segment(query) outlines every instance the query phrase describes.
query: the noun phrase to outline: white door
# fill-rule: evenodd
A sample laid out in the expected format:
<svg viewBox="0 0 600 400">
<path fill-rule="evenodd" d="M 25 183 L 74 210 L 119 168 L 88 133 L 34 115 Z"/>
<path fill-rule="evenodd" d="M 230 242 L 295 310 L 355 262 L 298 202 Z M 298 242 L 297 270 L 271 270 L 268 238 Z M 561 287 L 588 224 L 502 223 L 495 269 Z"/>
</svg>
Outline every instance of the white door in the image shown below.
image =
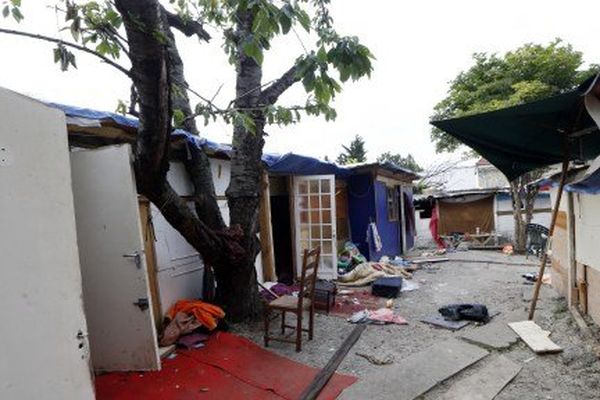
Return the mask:
<svg viewBox="0 0 600 400">
<path fill-rule="evenodd" d="M 318 276 L 325 279 L 333 279 L 337 277 L 337 253 L 336 230 L 335 189 L 335 175 L 313 175 L 311 176 L 297 176 L 293 177 L 294 195 L 295 235 L 296 241 L 295 245 L 296 251 L 298 274 L 300 274 L 304 249 L 310 249 L 321 246 L 321 259 Z"/>
<path fill-rule="evenodd" d="M 89 329 L 89 335 L 93 367 L 97 371 L 160 370 L 160 362 L 153 319 L 151 302 L 137 194 L 131 163 L 131 151 L 129 145 L 105 147 L 95 150 L 75 151 L 71 153 L 71 160 L 78 240 L 83 284 L 84 303 Z"/>
<path fill-rule="evenodd" d="M 0 399 L 94 399 L 92 376 L 89 365 L 89 349 L 86 337 L 87 330 L 81 297 L 82 291 L 72 193 L 65 117 L 63 113 L 24 96 L 0 88 L 0 320 Z"/>
</svg>

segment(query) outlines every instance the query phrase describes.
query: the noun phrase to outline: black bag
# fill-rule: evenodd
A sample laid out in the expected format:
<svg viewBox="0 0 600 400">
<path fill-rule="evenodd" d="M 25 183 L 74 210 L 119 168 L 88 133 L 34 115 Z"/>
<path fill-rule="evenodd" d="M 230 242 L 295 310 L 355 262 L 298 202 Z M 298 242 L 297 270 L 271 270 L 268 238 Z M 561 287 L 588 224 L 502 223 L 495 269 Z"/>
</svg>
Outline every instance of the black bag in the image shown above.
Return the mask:
<svg viewBox="0 0 600 400">
<path fill-rule="evenodd" d="M 402 277 L 384 277 L 378 279 L 373 283 L 372 288 L 372 294 L 376 296 L 390 298 L 395 298 L 399 295 L 402 284 Z"/>
<path fill-rule="evenodd" d="M 466 320 L 488 323 L 489 319 L 489 314 L 486 306 L 481 304 L 454 304 L 442 307 L 438 310 L 445 319 L 453 321 Z"/>
</svg>

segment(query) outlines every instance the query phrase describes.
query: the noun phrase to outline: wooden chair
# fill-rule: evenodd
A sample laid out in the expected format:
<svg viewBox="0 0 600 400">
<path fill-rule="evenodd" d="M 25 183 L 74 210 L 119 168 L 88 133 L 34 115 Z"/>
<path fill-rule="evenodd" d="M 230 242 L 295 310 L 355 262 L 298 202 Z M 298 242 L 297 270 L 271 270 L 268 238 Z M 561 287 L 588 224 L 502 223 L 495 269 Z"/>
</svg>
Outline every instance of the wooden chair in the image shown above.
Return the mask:
<svg viewBox="0 0 600 400">
<path fill-rule="evenodd" d="M 268 347 L 270 340 L 273 340 L 292 343 L 296 343 L 296 351 L 301 352 L 302 332 L 308 332 L 308 339 L 313 340 L 314 322 L 314 302 L 315 286 L 320 258 L 320 246 L 314 249 L 304 251 L 303 262 L 300 280 L 300 286 L 298 297 L 287 295 L 277 298 L 265 306 L 265 316 L 264 320 L 265 328 L 265 333 L 264 337 L 265 347 Z M 281 312 L 281 333 L 282 337 L 274 337 L 269 335 L 270 319 L 271 311 L 277 311 Z M 290 325 L 286 325 L 285 318 L 287 312 L 296 314 L 297 319 L 296 326 Z M 290 339 L 283 337 L 286 328 L 296 329 L 296 335 L 295 339 Z M 303 328 L 302 323 L 304 311 L 309 311 L 309 329 Z"/>
</svg>

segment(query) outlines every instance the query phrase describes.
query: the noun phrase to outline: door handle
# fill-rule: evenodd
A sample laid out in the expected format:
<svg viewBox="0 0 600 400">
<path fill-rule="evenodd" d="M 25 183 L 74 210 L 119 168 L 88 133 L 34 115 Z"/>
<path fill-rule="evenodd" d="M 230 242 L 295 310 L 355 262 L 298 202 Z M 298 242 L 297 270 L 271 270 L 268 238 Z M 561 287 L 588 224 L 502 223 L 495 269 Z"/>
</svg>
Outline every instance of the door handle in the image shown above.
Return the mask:
<svg viewBox="0 0 600 400">
<path fill-rule="evenodd" d="M 139 298 L 138 301 L 133 303 L 136 306 L 141 310 L 144 311 L 149 308 L 149 299 L 147 298 Z"/>
<path fill-rule="evenodd" d="M 126 258 L 133 258 L 137 268 L 140 269 L 141 269 L 142 265 L 141 264 L 141 254 L 137 251 L 132 252 L 134 253 L 128 254 L 124 254 L 123 257 Z"/>
</svg>

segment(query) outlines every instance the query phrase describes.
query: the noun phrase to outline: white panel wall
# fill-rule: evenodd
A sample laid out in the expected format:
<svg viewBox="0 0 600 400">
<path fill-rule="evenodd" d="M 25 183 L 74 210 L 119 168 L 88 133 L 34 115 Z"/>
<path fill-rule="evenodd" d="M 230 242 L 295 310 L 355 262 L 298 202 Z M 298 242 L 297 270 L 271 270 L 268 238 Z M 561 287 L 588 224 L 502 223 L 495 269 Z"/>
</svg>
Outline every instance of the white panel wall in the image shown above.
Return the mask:
<svg viewBox="0 0 600 400">
<path fill-rule="evenodd" d="M 577 261 L 597 270 L 600 270 L 600 253 L 597 248 L 600 242 L 600 195 L 576 194 L 574 200 L 576 224 L 576 257 Z"/>
<path fill-rule="evenodd" d="M 80 273 L 65 117 L 62 112 L 20 95 L 0 88 L 0 320 L 0 399 L 92 399 L 94 395 L 89 365 L 89 348 L 85 339 L 81 341 L 77 339 L 78 332 L 86 333 L 87 329 L 83 310 L 81 277 Z"/>
<path fill-rule="evenodd" d="M 151 209 L 156 239 L 155 246 L 156 250 L 158 279 L 162 310 L 164 313 L 177 300 L 185 298 L 202 298 L 203 275 L 204 264 L 198 252 L 163 218 L 157 208 L 153 205 Z M 230 179 L 230 161 L 211 158 L 210 163 L 213 180 L 220 210 L 226 224 L 229 224 L 229 212 L 225 195 Z M 172 161 L 168 175 L 169 181 L 178 194 L 185 196 L 193 195 L 193 188 L 187 176 L 183 163 Z M 262 281 L 262 264 L 260 254 L 255 262 L 259 281 Z M 194 207 L 191 201 L 188 206 Z"/>
</svg>

